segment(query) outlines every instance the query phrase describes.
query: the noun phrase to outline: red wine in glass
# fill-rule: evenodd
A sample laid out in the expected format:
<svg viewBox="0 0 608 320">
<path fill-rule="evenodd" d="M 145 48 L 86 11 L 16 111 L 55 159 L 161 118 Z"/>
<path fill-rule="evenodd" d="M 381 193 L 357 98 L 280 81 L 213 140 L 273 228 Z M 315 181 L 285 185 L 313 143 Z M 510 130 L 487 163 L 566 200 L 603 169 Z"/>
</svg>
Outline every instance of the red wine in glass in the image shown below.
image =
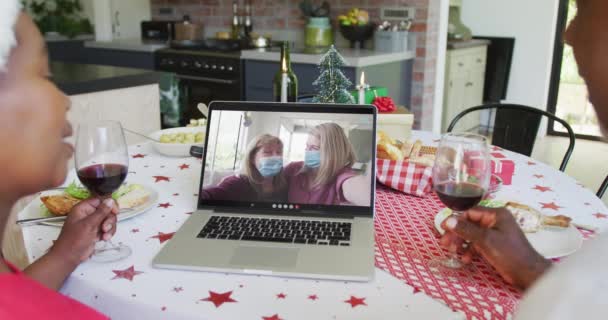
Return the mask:
<svg viewBox="0 0 608 320">
<path fill-rule="evenodd" d="M 78 128 L 76 136 L 75 153 L 75 165 L 78 177 L 82 184 L 88 189 L 92 196 L 102 199 L 111 197 L 113 192 L 119 189 L 121 185 L 125 180 L 128 173 L 129 156 L 126 142 L 121 124 L 115 121 L 96 121 L 88 123 L 81 123 Z M 97 247 L 92 257 L 92 261 L 103 262 L 111 262 L 126 258 L 131 254 L 131 249 L 125 244 L 115 244 L 110 240 L 99 243 L 102 245 Z"/>
<path fill-rule="evenodd" d="M 124 181 L 128 172 L 127 166 L 119 164 L 96 164 L 82 168 L 77 171 L 78 178 L 87 189 L 96 196 L 103 197 L 109 196 L 116 190 L 117 190 Z"/>
<path fill-rule="evenodd" d="M 454 211 L 465 211 L 474 207 L 481 201 L 485 193 L 484 189 L 478 185 L 467 182 L 455 183 L 457 182 L 446 182 L 444 183 L 440 183 L 435 186 L 435 190 L 441 202 Z"/>
<path fill-rule="evenodd" d="M 488 143 L 484 137 L 468 133 L 448 133 L 443 136 L 437 150 L 435 163 L 433 169 L 433 181 L 434 189 L 438 197 L 445 206 L 452 210 L 452 214 L 457 216 L 477 205 L 483 198 L 488 189 L 491 171 Z M 449 260 L 438 261 L 440 265 L 452 269 L 463 267 L 454 252 Z"/>
</svg>

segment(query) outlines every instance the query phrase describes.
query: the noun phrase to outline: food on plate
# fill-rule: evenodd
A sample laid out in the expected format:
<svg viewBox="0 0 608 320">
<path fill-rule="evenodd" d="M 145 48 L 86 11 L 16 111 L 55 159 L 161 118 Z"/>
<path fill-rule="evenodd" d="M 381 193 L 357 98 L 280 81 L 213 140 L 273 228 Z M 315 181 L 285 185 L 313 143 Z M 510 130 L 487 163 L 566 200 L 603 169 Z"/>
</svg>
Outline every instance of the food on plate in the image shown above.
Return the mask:
<svg viewBox="0 0 608 320">
<path fill-rule="evenodd" d="M 195 133 L 191 132 L 184 133 L 162 134 L 159 140 L 162 143 L 185 144 L 189 144 L 200 143 L 204 142 L 205 134 L 202 132 Z"/>
<path fill-rule="evenodd" d="M 569 228 L 572 219 L 566 216 L 561 215 L 555 216 L 547 216 L 528 206 L 513 202 L 508 202 L 505 207 L 514 215 L 515 219 L 525 233 L 531 233 L 538 232 L 543 226 L 547 226 L 563 228 Z"/>
<path fill-rule="evenodd" d="M 68 214 L 75 205 L 81 201 L 81 199 L 75 198 L 67 194 L 60 194 L 62 195 L 44 196 L 40 198 L 40 199 L 44 205 L 48 210 L 52 214 L 58 216 L 63 216 Z"/>
<path fill-rule="evenodd" d="M 76 205 L 81 201 L 90 197 L 89 191 L 73 182 L 65 189 L 64 193 L 48 196 L 42 196 L 40 199 L 47 211 L 54 215 L 58 216 L 67 215 L 75 205 Z M 127 185 L 122 185 L 117 191 L 112 194 L 112 198 L 116 200 L 120 208 L 133 208 L 143 204 L 149 200 L 150 194 L 143 186 L 136 184 L 129 184 Z"/>
<path fill-rule="evenodd" d="M 412 143 L 408 141 L 402 142 L 393 139 L 384 132 L 378 131 L 377 156 L 379 159 L 383 159 L 397 161 L 405 161 L 426 166 L 430 166 L 434 165 L 436 148 L 422 145 L 422 141 L 418 140 Z"/>
<path fill-rule="evenodd" d="M 203 118 L 199 118 L 201 119 L 191 119 L 189 123 L 186 127 L 205 127 L 207 124 L 207 120 Z"/>
</svg>

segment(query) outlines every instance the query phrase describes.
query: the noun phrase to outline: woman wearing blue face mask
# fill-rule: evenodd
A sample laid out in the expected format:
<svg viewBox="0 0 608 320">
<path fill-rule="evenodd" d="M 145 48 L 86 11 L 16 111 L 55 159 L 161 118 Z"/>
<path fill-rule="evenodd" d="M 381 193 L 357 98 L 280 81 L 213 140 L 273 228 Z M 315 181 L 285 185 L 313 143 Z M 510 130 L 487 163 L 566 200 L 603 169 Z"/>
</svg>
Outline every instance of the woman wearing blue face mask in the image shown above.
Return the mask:
<svg viewBox="0 0 608 320">
<path fill-rule="evenodd" d="M 356 161 L 356 156 L 352 145 L 341 127 L 334 123 L 326 123 L 314 127 L 309 134 L 306 146 L 304 161 L 291 163 L 284 170 L 289 184 L 288 202 L 299 204 L 346 205 L 370 205 L 371 189 L 371 177 L 368 173 L 361 175 L 350 168 Z"/>
<path fill-rule="evenodd" d="M 272 135 L 264 134 L 252 140 L 247 149 L 243 163 L 242 174 L 227 177 L 220 182 L 217 186 L 206 188 L 202 190 L 202 195 L 204 199 L 253 202 L 260 201 L 285 202 L 287 197 L 286 186 L 286 181 L 283 174 L 283 144 L 280 139 Z"/>
</svg>

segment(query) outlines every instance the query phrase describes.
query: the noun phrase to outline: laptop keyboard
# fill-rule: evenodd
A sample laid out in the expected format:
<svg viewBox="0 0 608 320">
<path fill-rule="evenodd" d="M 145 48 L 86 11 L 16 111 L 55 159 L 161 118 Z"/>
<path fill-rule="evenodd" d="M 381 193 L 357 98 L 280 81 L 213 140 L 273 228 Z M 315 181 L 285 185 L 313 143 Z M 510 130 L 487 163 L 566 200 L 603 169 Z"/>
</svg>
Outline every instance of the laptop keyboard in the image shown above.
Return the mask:
<svg viewBox="0 0 608 320">
<path fill-rule="evenodd" d="M 212 216 L 197 236 L 199 238 L 225 240 L 258 241 L 269 242 L 303 244 L 337 246 L 350 246 L 351 229 L 352 223 L 322 221 L 279 219 L 234 217 L 220 216 Z"/>
</svg>

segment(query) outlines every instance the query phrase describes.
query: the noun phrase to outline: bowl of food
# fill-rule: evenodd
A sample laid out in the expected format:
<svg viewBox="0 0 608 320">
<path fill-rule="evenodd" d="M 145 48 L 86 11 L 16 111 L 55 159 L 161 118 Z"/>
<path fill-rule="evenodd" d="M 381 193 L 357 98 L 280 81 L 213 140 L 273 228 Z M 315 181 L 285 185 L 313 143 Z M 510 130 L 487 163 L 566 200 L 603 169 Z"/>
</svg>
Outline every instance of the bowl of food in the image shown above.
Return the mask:
<svg viewBox="0 0 608 320">
<path fill-rule="evenodd" d="M 162 130 L 152 133 L 150 137 L 159 141 L 153 143 L 155 149 L 161 154 L 173 157 L 190 157 L 190 150 L 192 146 L 204 146 L 205 140 L 205 127 L 181 127 L 179 128 L 174 128 Z"/>
</svg>

